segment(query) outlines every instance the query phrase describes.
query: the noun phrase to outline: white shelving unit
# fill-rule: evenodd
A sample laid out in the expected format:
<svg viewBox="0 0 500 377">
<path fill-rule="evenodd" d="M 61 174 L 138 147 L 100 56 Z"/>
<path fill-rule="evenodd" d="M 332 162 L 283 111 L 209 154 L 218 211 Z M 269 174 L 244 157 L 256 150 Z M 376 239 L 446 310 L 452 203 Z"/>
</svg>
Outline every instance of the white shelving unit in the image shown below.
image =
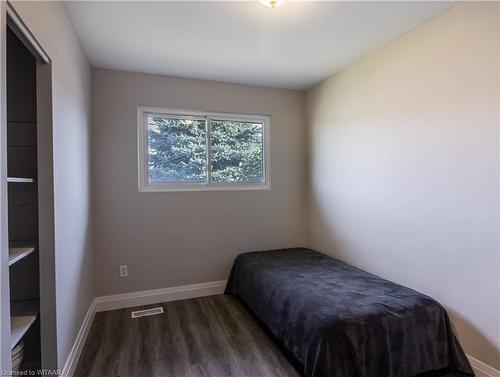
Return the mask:
<svg viewBox="0 0 500 377">
<path fill-rule="evenodd" d="M 46 311 L 40 315 L 40 297 L 41 281 L 53 281 L 42 267 L 50 264 L 41 262 L 40 246 L 45 256 L 45 250 L 52 250 L 52 241 L 47 245 L 45 237 L 40 241 L 40 232 L 48 229 L 52 232 L 52 226 L 47 227 L 46 214 L 52 215 L 52 184 L 39 186 L 39 178 L 52 173 L 53 166 L 48 156 L 52 156 L 52 146 L 49 142 L 51 135 L 52 121 L 49 117 L 51 104 L 44 99 L 51 97 L 49 67 L 40 67 L 49 61 L 33 52 L 38 51 L 32 44 L 31 34 L 25 28 L 13 11 L 7 15 L 6 46 L 7 105 L 6 110 L 6 139 L 1 147 L 6 149 L 6 177 L 3 182 L 8 186 L 6 211 L 8 223 L 9 265 L 9 287 L 10 305 L 2 309 L 2 313 L 10 313 L 11 334 L 4 342 L 10 342 L 11 351 L 23 341 L 22 354 L 10 354 L 19 366 L 20 375 L 40 375 L 44 363 L 42 359 L 42 348 L 45 354 L 52 353 L 45 361 L 48 370 L 56 367 L 54 351 L 56 347 L 55 341 L 55 311 L 51 310 L 50 316 L 54 322 L 45 322 L 49 316 Z M 42 342 L 41 328 L 47 331 L 47 325 L 51 334 L 46 342 Z M 37 104 L 39 97 L 44 101 Z M 40 155 L 45 157 L 39 160 Z"/>
<path fill-rule="evenodd" d="M 10 266 L 26 257 L 36 250 L 34 246 L 32 247 L 13 247 L 9 248 L 9 266 Z"/>
<path fill-rule="evenodd" d="M 11 333 L 10 346 L 12 350 L 22 338 L 29 329 L 30 327 L 35 321 L 37 317 L 36 315 L 27 315 L 25 316 L 11 316 Z"/>
<path fill-rule="evenodd" d="M 9 274 L 10 320 L 11 329 L 10 340 L 11 351 L 22 341 L 24 345 L 19 371 L 26 375 L 41 375 L 37 371 L 41 370 L 41 351 L 40 296 L 39 225 L 38 214 L 39 210 L 38 187 L 38 153 L 37 92 L 37 62 L 30 50 L 9 26 L 7 32 L 7 97 L 7 135 L 6 142 L 8 201 L 7 213 L 9 245 Z"/>
<path fill-rule="evenodd" d="M 38 300 L 26 300 L 12 303 L 11 310 L 11 335 L 10 344 L 12 350 L 26 333 L 33 324 L 37 318 L 39 311 L 39 304 Z"/>
<path fill-rule="evenodd" d="M 18 177 L 8 177 L 7 180 L 8 183 L 35 183 L 35 179 L 34 178 Z"/>
</svg>

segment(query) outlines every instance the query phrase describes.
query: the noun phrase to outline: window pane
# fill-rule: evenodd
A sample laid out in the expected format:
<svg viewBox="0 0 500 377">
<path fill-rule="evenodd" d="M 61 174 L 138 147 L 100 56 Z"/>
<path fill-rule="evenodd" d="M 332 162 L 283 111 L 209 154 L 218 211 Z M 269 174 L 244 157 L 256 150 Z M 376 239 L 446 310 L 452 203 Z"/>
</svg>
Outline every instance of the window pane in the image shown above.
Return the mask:
<svg viewBox="0 0 500 377">
<path fill-rule="evenodd" d="M 264 181 L 263 154 L 263 123 L 241 122 L 216 120 L 211 122 L 211 155 L 212 181 L 224 183 L 238 182 L 251 183 L 259 183 Z"/>
<path fill-rule="evenodd" d="M 175 119 L 152 115 L 147 115 L 148 135 L 148 144 L 149 164 L 148 166 L 150 183 L 195 183 L 207 181 L 207 150 L 205 120 L 197 120 Z"/>
</svg>

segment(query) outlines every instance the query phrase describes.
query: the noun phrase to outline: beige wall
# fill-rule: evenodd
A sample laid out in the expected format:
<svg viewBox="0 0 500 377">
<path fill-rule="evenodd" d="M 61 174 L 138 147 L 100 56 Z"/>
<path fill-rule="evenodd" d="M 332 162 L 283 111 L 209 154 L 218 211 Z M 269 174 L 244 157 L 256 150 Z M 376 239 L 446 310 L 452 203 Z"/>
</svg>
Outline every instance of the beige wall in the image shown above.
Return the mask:
<svg viewBox="0 0 500 377">
<path fill-rule="evenodd" d="M 93 70 L 93 102 L 94 124 L 93 141 L 94 219 L 97 289 L 97 296 L 227 279 L 235 255 L 245 251 L 303 245 L 305 240 L 305 201 L 303 163 L 304 130 L 303 93 L 298 92 L 169 77 L 104 70 Z M 219 112 L 250 113 L 271 115 L 271 165 L 272 191 L 180 192 L 138 192 L 137 151 L 137 105 L 195 109 Z M 128 264 L 129 278 L 119 278 L 119 267 L 123 264 Z"/>
<path fill-rule="evenodd" d="M 419 290 L 437 299 L 448 308 L 465 350 L 473 356 L 500 369 L 499 193 L 499 3 L 471 3 L 458 5 L 427 23 L 357 62 L 307 92 L 310 165 L 310 187 L 308 197 L 308 241 L 309 245 L 371 272 Z"/>
<path fill-rule="evenodd" d="M 91 235 L 90 216 L 90 156 L 89 152 L 90 132 L 90 97 L 91 71 L 62 2 L 13 2 L 14 7 L 35 37 L 52 59 L 53 153 L 54 170 L 55 234 L 56 307 L 57 321 L 57 362 L 61 369 L 64 365 L 94 294 L 94 261 L 90 246 Z"/>
</svg>

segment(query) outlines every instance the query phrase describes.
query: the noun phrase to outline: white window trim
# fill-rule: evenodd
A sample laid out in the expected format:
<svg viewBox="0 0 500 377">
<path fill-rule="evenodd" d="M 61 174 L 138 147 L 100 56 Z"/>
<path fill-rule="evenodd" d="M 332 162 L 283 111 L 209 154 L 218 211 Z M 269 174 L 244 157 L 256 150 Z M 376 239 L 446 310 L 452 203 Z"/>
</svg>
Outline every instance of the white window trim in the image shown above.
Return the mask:
<svg viewBox="0 0 500 377">
<path fill-rule="evenodd" d="M 164 108 L 159 107 L 139 106 L 138 111 L 137 133 L 138 139 L 138 188 L 140 192 L 208 191 L 261 190 L 271 190 L 270 155 L 270 145 L 271 141 L 270 122 L 270 116 L 265 115 L 243 114 L 212 112 L 208 112 L 195 110 Z M 255 121 L 263 124 L 263 158 L 264 182 L 260 183 L 191 183 L 149 183 L 148 180 L 147 129 L 147 125 L 145 121 L 145 114 L 156 114 L 166 116 L 184 117 L 188 119 L 203 119 L 207 121 L 220 119 L 221 120 L 243 121 L 250 122 Z M 210 153 L 209 133 L 207 131 L 207 154 Z M 210 168 L 206 173 L 210 176 Z M 207 156 L 208 165 L 210 163 Z"/>
</svg>

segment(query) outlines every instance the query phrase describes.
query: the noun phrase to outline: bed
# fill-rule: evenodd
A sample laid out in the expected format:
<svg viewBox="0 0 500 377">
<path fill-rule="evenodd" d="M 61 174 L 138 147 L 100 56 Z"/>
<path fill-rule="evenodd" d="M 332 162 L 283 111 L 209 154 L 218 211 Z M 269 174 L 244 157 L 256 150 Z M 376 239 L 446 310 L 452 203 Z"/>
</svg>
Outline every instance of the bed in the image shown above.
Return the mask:
<svg viewBox="0 0 500 377">
<path fill-rule="evenodd" d="M 358 269 L 326 255 L 304 248 L 243 253 L 235 259 L 225 292 L 237 296 L 298 363 L 302 373 L 308 377 L 354 377 L 475 376 L 453 332 L 446 310 L 432 298 Z"/>
</svg>

